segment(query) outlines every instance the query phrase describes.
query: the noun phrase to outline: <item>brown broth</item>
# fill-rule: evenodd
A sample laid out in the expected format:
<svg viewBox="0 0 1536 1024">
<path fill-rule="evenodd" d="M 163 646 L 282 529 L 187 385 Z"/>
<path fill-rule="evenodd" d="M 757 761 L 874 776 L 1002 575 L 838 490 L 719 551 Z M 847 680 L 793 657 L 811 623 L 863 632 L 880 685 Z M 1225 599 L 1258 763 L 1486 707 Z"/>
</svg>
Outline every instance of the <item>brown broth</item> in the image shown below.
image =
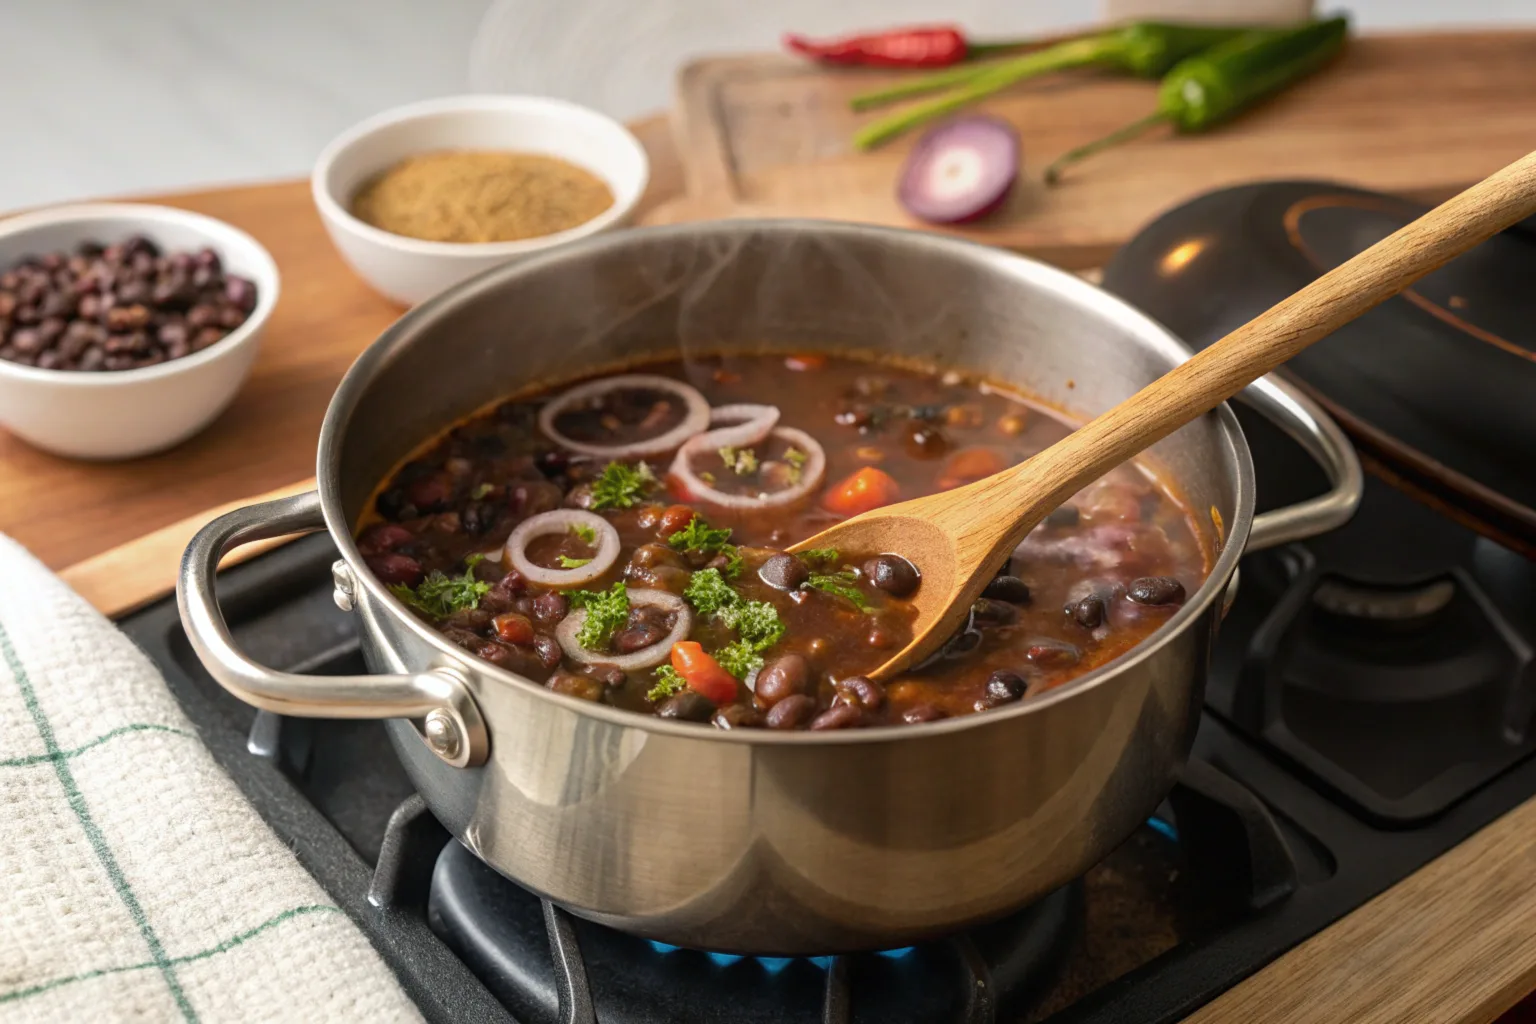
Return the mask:
<svg viewBox="0 0 1536 1024">
<path fill-rule="evenodd" d="M 969 380 L 876 363 L 821 357 L 741 356 L 662 363 L 640 369 L 691 383 L 712 406 L 772 402 L 781 410 L 780 425 L 806 431 L 826 450 L 827 474 L 811 500 L 786 510 L 735 511 L 693 502 L 711 526 L 731 529 L 743 566 L 732 585 L 744 600 L 771 603 L 786 630 L 763 654 L 770 664 L 788 654 L 805 657 L 816 715 L 839 703 L 860 705 L 826 720 L 866 726 L 963 714 L 1006 703 L 1060 684 L 1123 654 L 1172 616 L 1183 598 L 1156 605 L 1132 599 L 1128 591 L 1147 597 L 1145 578 L 1171 578 L 1192 594 L 1208 574 L 1212 555 L 1189 509 L 1166 485 L 1138 465 L 1123 466 L 1084 490 L 1026 540 L 1009 570 L 1027 586 L 977 607 L 979 642 L 970 652 L 891 682 L 859 702 L 846 681 L 876 667 L 911 634 L 912 606 L 870 584 L 855 552 L 817 570 L 849 569 L 865 609 L 832 592 L 773 588 L 756 573 L 766 559 L 842 518 L 823 504 L 829 490 L 869 465 L 895 481 L 901 499 L 945 489 L 1021 461 L 1063 437 L 1071 428 L 1059 415 L 1013 394 Z M 517 523 L 540 512 L 577 505 L 607 461 L 565 454 L 536 427 L 537 409 L 558 390 L 513 399 L 466 421 L 420 451 L 382 486 L 359 525 L 359 547 L 382 581 L 410 583 L 435 570 L 453 576 L 466 572 L 466 557 L 498 547 Z M 703 716 L 713 707 L 650 700 L 655 671 L 605 672 L 562 658 L 551 636 L 567 609 L 565 598 L 537 585 L 519 585 L 488 560 L 471 571 L 492 587 L 475 607 L 427 620 L 469 651 L 566 692 L 642 712 Z M 687 514 L 688 497 L 669 479 L 632 507 L 599 512 L 619 533 L 622 554 L 609 571 L 579 589 L 600 592 L 618 583 L 681 594 L 693 574 L 724 559 L 676 552 L 664 538 Z M 563 413 L 555 422 L 583 441 L 656 436 L 677 423 L 681 415 L 656 405 L 666 397 L 655 391 L 614 398 L 613 407 Z M 755 467 L 739 474 L 717 453 L 701 453 L 690 464 L 729 494 L 772 490 L 782 484 L 787 443 L 775 436 L 754 447 Z M 574 536 L 541 538 L 527 548 L 538 566 L 593 554 L 592 546 Z M 768 702 L 738 685 L 730 726 L 763 724 Z M 699 614 L 690 637 L 714 652 L 736 636 L 718 620 Z M 515 620 L 500 633 L 496 615 L 526 618 L 532 637 Z M 1101 621 L 1079 605 L 1089 594 L 1099 598 Z M 673 457 L 668 453 L 648 460 L 662 477 Z M 1020 678 L 999 684 L 999 672 Z"/>
</svg>

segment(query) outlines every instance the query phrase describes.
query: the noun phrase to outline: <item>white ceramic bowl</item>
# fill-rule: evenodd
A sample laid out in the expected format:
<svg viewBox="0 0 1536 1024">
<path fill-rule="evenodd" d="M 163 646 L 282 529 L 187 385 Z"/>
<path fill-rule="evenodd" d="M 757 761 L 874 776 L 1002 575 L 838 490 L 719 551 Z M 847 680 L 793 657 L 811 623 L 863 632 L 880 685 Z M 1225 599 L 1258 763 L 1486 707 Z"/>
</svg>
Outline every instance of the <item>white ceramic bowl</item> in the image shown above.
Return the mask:
<svg viewBox="0 0 1536 1024">
<path fill-rule="evenodd" d="M 379 292 L 400 303 L 412 305 L 491 267 L 625 224 L 649 182 L 649 163 L 643 145 L 621 124 L 599 113 L 559 99 L 527 96 L 471 95 L 425 101 L 384 112 L 350 129 L 325 147 L 311 176 L 314 200 L 332 240 L 353 269 Z M 383 231 L 354 218 L 347 208 L 361 185 L 409 156 L 448 149 L 504 150 L 537 153 L 565 159 L 601 177 L 613 192 L 614 204 L 600 215 L 567 231 L 525 240 L 489 243 L 449 243 L 417 240 Z"/>
<path fill-rule="evenodd" d="M 161 450 L 187 439 L 212 421 L 230 402 L 242 384 L 257 353 L 261 334 L 278 298 L 279 274 L 267 251 L 246 233 L 215 219 L 182 210 L 145 204 L 72 204 L 0 220 L 0 272 L 27 255 L 69 250 L 88 240 L 109 244 L 140 234 L 169 251 L 214 249 L 227 271 L 248 278 L 257 287 L 257 304 L 247 320 L 223 339 L 196 354 L 135 370 L 91 372 L 37 369 L 0 359 L 0 425 L 37 447 L 66 456 L 89 459 L 125 459 Z"/>
</svg>

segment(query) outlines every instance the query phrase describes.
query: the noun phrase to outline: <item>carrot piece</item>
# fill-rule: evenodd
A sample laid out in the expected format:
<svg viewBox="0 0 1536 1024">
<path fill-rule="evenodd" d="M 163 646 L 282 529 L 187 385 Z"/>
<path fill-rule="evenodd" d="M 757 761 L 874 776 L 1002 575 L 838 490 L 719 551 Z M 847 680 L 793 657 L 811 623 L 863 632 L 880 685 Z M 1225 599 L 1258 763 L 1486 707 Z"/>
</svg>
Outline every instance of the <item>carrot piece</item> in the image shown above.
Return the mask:
<svg viewBox="0 0 1536 1024">
<path fill-rule="evenodd" d="M 974 446 L 958 450 L 948 457 L 942 467 L 937 483 L 940 488 L 946 490 L 989 476 L 1006 468 L 1008 463 L 996 450 L 986 447 Z"/>
<path fill-rule="evenodd" d="M 798 354 L 786 357 L 785 366 L 790 370 L 799 372 L 823 369 L 827 361 L 826 356 L 818 354 Z"/>
<path fill-rule="evenodd" d="M 737 694 L 737 680 L 695 641 L 679 641 L 672 646 L 670 657 L 672 666 L 683 678 L 689 687 L 717 704 L 724 704 L 733 701 Z"/>
<path fill-rule="evenodd" d="M 832 487 L 827 493 L 823 501 L 826 508 L 840 515 L 853 516 L 894 502 L 899 498 L 900 486 L 889 474 L 872 466 L 865 466 Z"/>
</svg>

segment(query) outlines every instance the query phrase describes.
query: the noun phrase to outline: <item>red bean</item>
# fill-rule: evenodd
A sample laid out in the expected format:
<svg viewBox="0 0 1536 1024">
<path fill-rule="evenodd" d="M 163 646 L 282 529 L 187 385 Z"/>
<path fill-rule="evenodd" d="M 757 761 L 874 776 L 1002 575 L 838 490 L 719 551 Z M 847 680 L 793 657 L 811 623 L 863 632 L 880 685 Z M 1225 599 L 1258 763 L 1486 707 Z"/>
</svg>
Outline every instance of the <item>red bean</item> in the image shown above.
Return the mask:
<svg viewBox="0 0 1536 1024">
<path fill-rule="evenodd" d="M 810 667 L 805 658 L 798 654 L 786 654 L 768 663 L 759 671 L 754 688 L 757 699 L 766 706 L 772 706 L 792 695 L 805 693 L 810 681 Z"/>
<path fill-rule="evenodd" d="M 864 724 L 864 712 L 860 707 L 850 704 L 835 704 L 816 717 L 808 728 L 818 731 L 857 727 Z"/>
<path fill-rule="evenodd" d="M 767 727 L 775 729 L 795 729 L 807 723 L 816 712 L 816 703 L 813 698 L 805 694 L 796 693 L 778 701 L 768 712 L 765 719 Z"/>
<path fill-rule="evenodd" d="M 394 523 L 383 522 L 372 524 L 358 538 L 358 549 L 366 556 L 391 551 L 414 539 L 415 535 L 409 529 Z"/>
<path fill-rule="evenodd" d="M 907 723 L 914 724 L 932 721 L 947 717 L 945 712 L 934 705 L 929 703 L 923 703 L 912 706 L 902 713 L 902 720 Z"/>
<path fill-rule="evenodd" d="M 421 565 L 415 558 L 394 552 L 387 552 L 366 558 L 365 561 L 378 579 L 387 585 L 402 585 L 414 587 L 423 579 L 424 573 Z"/>
<path fill-rule="evenodd" d="M 551 625 L 564 619 L 569 609 L 569 602 L 563 594 L 553 591 L 547 591 L 536 596 L 533 600 L 533 616 L 540 624 Z"/>
<path fill-rule="evenodd" d="M 835 703 L 851 703 L 868 710 L 876 710 L 883 705 L 886 695 L 883 685 L 864 676 L 853 676 L 838 681 L 835 685 L 836 694 Z"/>
</svg>

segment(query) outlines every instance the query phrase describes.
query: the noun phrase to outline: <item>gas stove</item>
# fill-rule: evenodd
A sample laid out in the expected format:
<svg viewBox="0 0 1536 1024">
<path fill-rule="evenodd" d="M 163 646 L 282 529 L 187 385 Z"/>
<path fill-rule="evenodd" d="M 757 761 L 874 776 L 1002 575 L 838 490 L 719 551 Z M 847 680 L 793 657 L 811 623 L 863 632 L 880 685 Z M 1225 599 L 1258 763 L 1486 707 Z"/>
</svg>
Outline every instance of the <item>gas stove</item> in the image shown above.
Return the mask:
<svg viewBox="0 0 1536 1024">
<path fill-rule="evenodd" d="M 254 711 L 225 693 L 198 665 L 170 599 L 130 616 L 121 625 L 157 663 L 210 749 L 262 815 L 370 939 L 429 1020 L 604 1024 L 627 1022 L 1016 1022 L 1156 1024 L 1178 1020 L 1536 793 L 1536 739 L 1530 727 L 1536 694 L 1536 563 L 1385 481 L 1370 477 L 1358 516 L 1339 532 L 1244 559 L 1237 598 L 1218 638 L 1200 726 L 1183 780 L 1142 829 L 1085 876 L 1008 919 L 920 946 L 852 956 L 766 959 L 671 948 L 577 919 L 492 871 L 446 833 L 415 794 L 378 722 L 283 719 Z M 223 573 L 219 594 L 237 641 L 266 666 L 301 672 L 365 672 L 352 619 L 332 605 L 331 542 L 317 534 Z M 1260 508 L 1279 507 L 1325 490 L 1322 476 L 1297 446 L 1256 414 L 1238 409 L 1255 457 Z"/>
</svg>

